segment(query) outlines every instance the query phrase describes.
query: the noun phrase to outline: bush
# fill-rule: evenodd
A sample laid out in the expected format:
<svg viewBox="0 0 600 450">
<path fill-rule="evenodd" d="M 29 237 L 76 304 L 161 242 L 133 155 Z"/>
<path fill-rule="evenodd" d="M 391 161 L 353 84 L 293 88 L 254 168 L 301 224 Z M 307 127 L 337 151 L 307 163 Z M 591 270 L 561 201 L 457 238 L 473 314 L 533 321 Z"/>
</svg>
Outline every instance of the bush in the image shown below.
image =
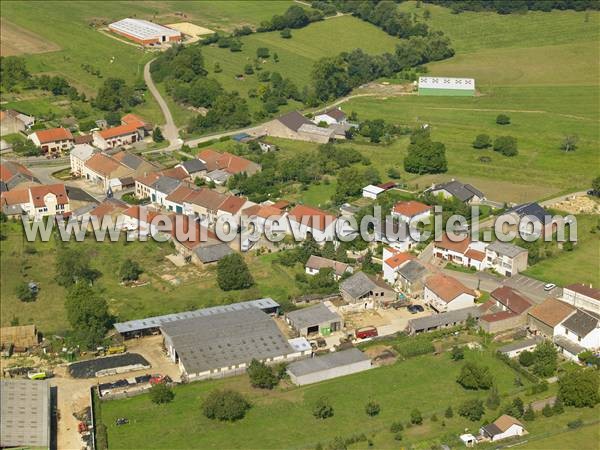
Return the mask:
<svg viewBox="0 0 600 450">
<path fill-rule="evenodd" d="M 371 401 L 366 404 L 365 409 L 366 414 L 372 417 L 378 415 L 380 412 L 380 406 L 377 402 Z"/>
<path fill-rule="evenodd" d="M 421 412 L 417 409 L 411 410 L 410 423 L 416 425 L 421 425 L 423 422 L 423 418 Z"/>
<path fill-rule="evenodd" d="M 567 373 L 557 381 L 559 385 L 558 396 L 564 405 L 578 407 L 576 408 L 587 407 L 593 407 L 600 402 L 600 397 L 598 392 L 599 388 L 599 379 L 596 371 L 592 369 L 579 369 Z"/>
<path fill-rule="evenodd" d="M 397 421 L 399 422 L 394 422 L 390 427 L 390 432 L 393 433 L 398 433 L 404 430 L 404 427 L 401 422 Z"/>
<path fill-rule="evenodd" d="M 466 389 L 478 390 L 479 389 L 489 389 L 494 382 L 488 367 L 478 365 L 474 363 L 468 362 L 461 368 L 461 371 L 457 379 L 457 382 Z"/>
<path fill-rule="evenodd" d="M 36 292 L 29 288 L 28 282 L 22 282 L 17 285 L 16 291 L 16 295 L 19 300 L 23 302 L 32 302 L 36 300 L 37 294 Z"/>
<path fill-rule="evenodd" d="M 557 366 L 557 351 L 554 345 L 550 341 L 545 341 L 537 345 L 533 353 L 534 358 L 533 371 L 537 376 L 547 377 L 551 376 L 556 372 Z"/>
<path fill-rule="evenodd" d="M 280 36 L 285 39 L 289 39 L 293 37 L 292 36 L 291 30 L 286 28 L 280 32 Z"/>
<path fill-rule="evenodd" d="M 534 412 L 531 404 L 530 403 L 528 407 L 525 411 L 523 415 L 523 420 L 528 421 L 533 421 L 535 418 L 535 412 Z"/>
<path fill-rule="evenodd" d="M 530 366 L 534 363 L 535 359 L 535 358 L 532 352 L 526 350 L 522 352 L 521 352 L 518 359 L 520 364 L 525 367 L 529 367 Z"/>
<path fill-rule="evenodd" d="M 225 291 L 245 289 L 250 287 L 255 283 L 247 265 L 242 257 L 239 253 L 234 253 L 224 257 L 218 262 L 217 269 L 217 281 L 220 288 Z"/>
<path fill-rule="evenodd" d="M 481 134 L 477 135 L 472 145 L 474 149 L 483 149 L 487 148 L 491 146 L 491 140 L 489 136 L 485 134 Z"/>
<path fill-rule="evenodd" d="M 484 406 L 482 401 L 475 399 L 465 401 L 461 404 L 458 410 L 459 415 L 467 418 L 472 421 L 479 421 L 484 413 Z"/>
<path fill-rule="evenodd" d="M 506 125 L 510 124 L 510 117 L 504 114 L 499 114 L 496 119 L 496 123 L 500 125 Z"/>
<path fill-rule="evenodd" d="M 269 49 L 264 47 L 260 47 L 256 49 L 256 54 L 258 58 L 269 58 L 270 55 L 269 50 Z"/>
<path fill-rule="evenodd" d="M 247 370 L 252 386 L 264 389 L 271 389 L 278 384 L 278 378 L 274 374 L 271 368 L 262 362 L 261 362 L 253 358 Z"/>
<path fill-rule="evenodd" d="M 235 421 L 243 418 L 246 412 L 250 407 L 249 402 L 238 392 L 230 390 L 214 390 L 208 395 L 203 404 L 203 412 L 206 417 L 210 419 L 215 419 L 223 421 Z"/>
<path fill-rule="evenodd" d="M 165 139 L 160 128 L 158 126 L 154 128 L 152 135 L 153 141 L 157 143 L 163 142 Z"/>
<path fill-rule="evenodd" d="M 171 402 L 174 398 L 175 394 L 170 387 L 163 383 L 159 383 L 152 386 L 150 390 L 150 398 L 152 402 L 158 404 L 162 404 Z"/>
<path fill-rule="evenodd" d="M 446 409 L 445 413 L 445 417 L 448 418 L 452 418 L 454 414 L 451 406 L 450 406 Z"/>
<path fill-rule="evenodd" d="M 504 413 L 512 416 L 516 418 L 521 418 L 524 413 L 524 404 L 520 397 L 516 397 L 512 402 L 504 406 L 503 411 Z"/>
<path fill-rule="evenodd" d="M 516 156 L 518 154 L 517 143 L 517 139 L 511 136 L 501 136 L 496 138 L 493 146 L 493 150 L 502 154 L 508 157 Z"/>
<path fill-rule="evenodd" d="M 137 261 L 129 259 L 123 260 L 123 262 L 119 271 L 119 276 L 122 281 L 134 281 L 139 279 L 139 275 L 143 273 L 142 269 Z"/>
<path fill-rule="evenodd" d="M 581 418 L 574 420 L 567 423 L 567 426 L 571 429 L 575 429 L 580 428 L 583 424 L 583 422 Z"/>
<path fill-rule="evenodd" d="M 554 415 L 554 411 L 551 405 L 550 404 L 546 404 L 542 410 L 542 414 L 546 417 L 550 417 Z"/>
<path fill-rule="evenodd" d="M 451 356 L 452 360 L 457 361 L 464 359 L 464 351 L 461 347 L 455 346 L 454 345 L 451 351 Z"/>
<path fill-rule="evenodd" d="M 334 410 L 332 406 L 325 397 L 323 397 L 318 400 L 313 407 L 313 416 L 319 419 L 325 419 L 334 416 Z"/>
</svg>

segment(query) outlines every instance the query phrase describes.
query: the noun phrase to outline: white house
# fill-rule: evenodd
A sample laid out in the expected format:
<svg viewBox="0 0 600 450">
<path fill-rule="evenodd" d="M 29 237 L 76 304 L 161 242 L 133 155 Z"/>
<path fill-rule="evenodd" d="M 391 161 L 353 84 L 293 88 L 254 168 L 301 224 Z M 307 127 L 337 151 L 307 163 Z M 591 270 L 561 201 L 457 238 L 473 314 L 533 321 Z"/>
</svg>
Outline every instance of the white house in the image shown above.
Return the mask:
<svg viewBox="0 0 600 450">
<path fill-rule="evenodd" d="M 29 135 L 28 137 L 36 146 L 40 148 L 43 153 L 59 153 L 70 149 L 73 145 L 74 138 L 70 131 L 62 127 L 60 128 L 46 129 L 37 131 Z"/>
<path fill-rule="evenodd" d="M 64 184 L 55 184 L 51 185 L 30 186 L 29 190 L 29 196 L 30 206 L 29 217 L 35 220 L 41 220 L 42 217 L 48 216 L 63 215 L 70 212 L 70 206 L 69 201 Z"/>
<path fill-rule="evenodd" d="M 398 271 L 408 262 L 414 258 L 414 256 L 408 253 L 400 251 L 394 248 L 388 247 L 384 247 L 383 252 L 383 278 L 392 285 L 396 283 L 398 276 Z"/>
<path fill-rule="evenodd" d="M 314 255 L 311 255 L 308 260 L 305 266 L 305 273 L 309 275 L 315 275 L 319 273 L 321 269 L 328 268 L 333 269 L 333 276 L 336 281 L 340 279 L 345 273 L 353 273 L 353 268 L 348 264 L 329 259 Z"/>
<path fill-rule="evenodd" d="M 289 211 L 288 215 L 290 230 L 295 237 L 304 239 L 310 234 L 318 243 L 323 243 L 327 240 L 332 240 L 335 236 L 336 217 L 326 212 L 316 208 L 305 205 L 297 205 Z"/>
<path fill-rule="evenodd" d="M 561 300 L 578 308 L 582 308 L 591 312 L 598 314 L 600 314 L 600 289 L 595 288 L 590 285 L 586 285 L 581 283 L 569 285 L 563 288 L 563 293 L 560 299 Z"/>
<path fill-rule="evenodd" d="M 407 223 L 419 221 L 431 216 L 432 207 L 423 203 L 416 201 L 403 201 L 395 204 L 391 212 L 392 215 L 398 217 L 403 221 Z"/>
<path fill-rule="evenodd" d="M 572 360 L 577 361 L 577 355 L 583 351 L 587 350 L 600 351 L 600 316 L 596 314 L 580 309 L 578 309 L 575 313 L 571 315 L 560 324 L 555 332 L 554 342 L 561 351 L 564 356 Z"/>
<path fill-rule="evenodd" d="M 364 198 L 377 199 L 377 197 L 386 190 L 382 188 L 374 185 L 368 185 L 362 188 L 362 195 Z"/>
<path fill-rule="evenodd" d="M 449 276 L 441 274 L 437 274 L 429 277 L 426 281 L 424 287 L 424 302 L 437 312 L 442 313 L 461 309 L 474 306 L 475 292 L 465 286 L 458 280 Z"/>
<path fill-rule="evenodd" d="M 87 144 L 79 144 L 74 146 L 69 155 L 70 161 L 71 173 L 77 176 L 81 176 L 83 174 L 86 161 L 92 157 L 96 150 L 91 145 Z"/>
<path fill-rule="evenodd" d="M 463 236 L 457 241 L 451 240 L 445 232 L 440 241 L 434 241 L 434 247 L 433 252 L 434 256 L 440 259 L 446 260 L 454 264 L 466 267 L 473 267 L 479 270 L 483 270 L 487 267 L 485 250 L 488 244 L 481 241 L 470 241 L 467 236 Z"/>
<path fill-rule="evenodd" d="M 339 107 L 335 107 L 315 116 L 313 121 L 316 124 L 323 122 L 327 123 L 327 125 L 343 124 L 347 123 L 346 115 Z"/>
<path fill-rule="evenodd" d="M 518 420 L 511 416 L 504 414 L 495 421 L 481 428 L 480 433 L 481 438 L 492 441 L 493 442 L 517 436 L 521 436 L 527 434 L 527 432 L 523 426 Z"/>
<path fill-rule="evenodd" d="M 513 244 L 497 241 L 485 246 L 485 257 L 484 268 L 488 267 L 493 269 L 502 275 L 510 277 L 522 271 L 526 270 L 528 259 L 528 250 Z"/>
</svg>

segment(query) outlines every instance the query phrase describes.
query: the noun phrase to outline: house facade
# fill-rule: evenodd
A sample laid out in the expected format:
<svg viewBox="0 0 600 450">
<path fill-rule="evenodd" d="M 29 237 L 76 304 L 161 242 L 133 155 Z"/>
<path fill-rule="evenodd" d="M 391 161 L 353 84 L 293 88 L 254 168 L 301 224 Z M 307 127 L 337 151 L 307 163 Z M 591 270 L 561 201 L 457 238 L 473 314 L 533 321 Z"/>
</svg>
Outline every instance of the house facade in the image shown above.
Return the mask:
<svg viewBox="0 0 600 450">
<path fill-rule="evenodd" d="M 69 154 L 70 161 L 71 173 L 76 176 L 82 176 L 84 172 L 85 164 L 94 154 L 96 151 L 91 145 L 85 144 L 76 144 Z"/>
<path fill-rule="evenodd" d="M 324 243 L 328 240 L 332 240 L 335 236 L 335 228 L 337 218 L 333 215 L 317 208 L 305 205 L 297 205 L 288 212 L 290 230 L 294 237 L 304 239 L 310 235 L 319 243 Z"/>
<path fill-rule="evenodd" d="M 502 275 L 510 277 L 527 269 L 528 257 L 528 250 L 513 244 L 496 241 L 485 246 L 485 267 L 491 268 Z"/>
<path fill-rule="evenodd" d="M 395 204 L 391 212 L 392 215 L 399 218 L 406 223 L 421 221 L 431 216 L 432 207 L 423 203 L 416 201 L 403 201 Z"/>
<path fill-rule="evenodd" d="M 591 285 L 587 285 L 580 283 L 569 285 L 563 288 L 563 293 L 560 300 L 576 307 L 590 311 L 596 314 L 600 314 L 600 289 L 595 288 Z"/>
<path fill-rule="evenodd" d="M 388 285 L 384 281 L 365 274 L 364 272 L 357 272 L 342 282 L 340 284 L 340 292 L 344 300 L 351 305 L 351 309 L 371 309 L 394 301 L 397 297 L 395 291 Z"/>
<path fill-rule="evenodd" d="M 566 318 L 557 328 L 555 332 L 554 342 L 564 356 L 574 361 L 578 361 L 577 355 L 585 350 L 600 351 L 600 316 L 596 314 L 579 308 L 575 313 Z"/>
<path fill-rule="evenodd" d="M 534 306 L 528 311 L 528 320 L 527 324 L 529 333 L 535 336 L 541 336 L 548 339 L 552 339 L 557 334 L 560 323 L 576 311 L 576 308 L 568 304 L 553 298 L 548 298 L 541 303 Z"/>
<path fill-rule="evenodd" d="M 434 241 L 434 257 L 448 261 L 454 264 L 466 267 L 473 267 L 477 270 L 483 270 L 486 266 L 485 260 L 486 258 L 485 251 L 487 243 L 479 241 L 470 241 L 467 236 L 463 236 L 457 241 L 451 240 L 449 236 L 444 233 L 440 241 Z"/>
<path fill-rule="evenodd" d="M 344 274 L 349 273 L 349 274 L 353 273 L 353 268 L 348 264 L 340 262 L 330 259 L 314 255 L 311 255 L 308 260 L 305 266 L 305 273 L 309 275 L 315 275 L 319 273 L 321 269 L 325 269 L 328 268 L 333 270 L 333 277 L 337 282 Z"/>
<path fill-rule="evenodd" d="M 29 135 L 28 138 L 44 153 L 48 154 L 57 153 L 61 153 L 70 149 L 73 145 L 74 139 L 72 133 L 68 130 L 62 127 L 60 128 L 46 129 L 37 131 Z"/>
<path fill-rule="evenodd" d="M 455 278 L 442 274 L 437 274 L 429 277 L 425 282 L 423 293 L 424 302 L 432 308 L 436 313 L 444 313 L 474 306 L 474 302 L 476 294 L 473 290 L 468 288 Z"/>
</svg>

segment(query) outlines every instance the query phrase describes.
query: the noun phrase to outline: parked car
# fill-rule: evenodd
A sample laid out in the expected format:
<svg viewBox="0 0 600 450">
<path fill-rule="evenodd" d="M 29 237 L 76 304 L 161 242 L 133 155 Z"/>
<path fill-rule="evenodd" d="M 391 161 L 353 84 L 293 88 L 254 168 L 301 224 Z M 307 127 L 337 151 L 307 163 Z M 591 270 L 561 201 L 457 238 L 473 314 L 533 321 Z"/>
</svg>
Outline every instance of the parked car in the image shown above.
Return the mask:
<svg viewBox="0 0 600 450">
<path fill-rule="evenodd" d="M 415 314 L 421 312 L 425 311 L 424 310 L 423 306 L 419 305 L 409 305 L 407 309 L 411 314 Z"/>
<path fill-rule="evenodd" d="M 355 334 L 356 338 L 360 339 L 364 339 L 378 336 L 378 332 L 376 327 L 371 326 L 367 326 L 367 327 L 360 328 L 355 331 Z"/>
<path fill-rule="evenodd" d="M 556 288 L 556 284 L 552 283 L 546 283 L 544 286 L 544 290 L 548 292 L 554 290 L 552 289 Z"/>
</svg>

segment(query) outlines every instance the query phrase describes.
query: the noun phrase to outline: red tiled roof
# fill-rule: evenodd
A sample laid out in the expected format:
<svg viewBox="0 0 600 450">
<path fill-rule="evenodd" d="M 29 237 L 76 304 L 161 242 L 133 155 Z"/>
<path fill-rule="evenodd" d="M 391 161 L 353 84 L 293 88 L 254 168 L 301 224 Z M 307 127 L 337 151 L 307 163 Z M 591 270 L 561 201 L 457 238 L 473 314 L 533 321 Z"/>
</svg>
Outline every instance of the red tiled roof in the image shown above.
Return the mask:
<svg viewBox="0 0 600 450">
<path fill-rule="evenodd" d="M 143 176 L 137 177 L 135 181 L 146 186 L 149 186 L 162 176 L 160 172 L 153 172 Z"/>
<path fill-rule="evenodd" d="M 477 250 L 472 249 L 468 249 L 465 253 L 465 256 L 472 259 L 479 261 L 483 261 L 486 257 L 485 253 Z"/>
<path fill-rule="evenodd" d="M 202 188 L 194 191 L 186 200 L 187 203 L 191 203 L 212 210 L 216 211 L 226 198 L 226 195 L 210 189 L 206 188 Z"/>
<path fill-rule="evenodd" d="M 24 204 L 29 202 L 29 189 L 17 189 L 9 191 L 3 192 L 0 195 L 2 201 L 2 205 L 12 206 L 19 204 Z"/>
<path fill-rule="evenodd" d="M 36 131 L 35 134 L 41 144 L 59 141 L 68 140 L 73 140 L 72 134 L 68 129 L 62 128 L 55 128 L 43 130 Z"/>
<path fill-rule="evenodd" d="M 405 201 L 396 203 L 393 209 L 394 213 L 410 217 L 429 211 L 432 207 L 423 203 L 416 201 Z"/>
<path fill-rule="evenodd" d="M 411 254 L 407 253 L 399 252 L 384 261 L 386 265 L 394 269 L 414 258 L 415 257 Z"/>
<path fill-rule="evenodd" d="M 141 128 L 145 126 L 146 124 L 140 117 L 134 114 L 130 113 L 122 117 L 121 121 L 123 125 L 124 124 L 136 126 L 137 128 Z"/>
<path fill-rule="evenodd" d="M 95 217 L 100 221 L 106 215 L 110 215 L 116 212 L 122 212 L 127 209 L 128 205 L 123 202 L 113 199 L 107 200 L 102 202 L 95 208 L 89 212 L 91 217 Z"/>
<path fill-rule="evenodd" d="M 284 200 L 280 200 L 271 205 L 271 207 L 281 210 L 282 210 L 290 206 L 290 203 L 288 201 Z"/>
<path fill-rule="evenodd" d="M 247 208 L 242 211 L 242 214 L 248 217 L 260 217 L 266 219 L 270 217 L 277 218 L 281 217 L 282 213 L 279 209 L 272 207 L 274 206 L 262 205 L 254 205 Z"/>
<path fill-rule="evenodd" d="M 305 205 L 297 205 L 288 213 L 289 217 L 293 220 L 299 223 L 302 223 L 304 217 L 309 217 L 306 225 L 312 228 L 324 231 L 327 225 L 335 222 L 336 218 L 335 216 L 320 209 Z"/>
<path fill-rule="evenodd" d="M 450 302 L 463 293 L 475 296 L 475 292 L 471 289 L 468 288 L 455 278 L 442 274 L 436 274 L 429 277 L 425 283 L 426 287 L 432 291 L 442 300 L 448 304 Z"/>
<path fill-rule="evenodd" d="M 569 285 L 564 288 L 595 299 L 600 301 L 600 289 L 594 288 L 590 285 L 586 285 L 582 283 L 577 283 Z"/>
<path fill-rule="evenodd" d="M 7 161 L 0 164 L 0 181 L 8 182 L 12 178 L 19 173 L 26 176 L 32 178 L 35 176 L 23 165 L 14 161 Z"/>
<path fill-rule="evenodd" d="M 576 308 L 567 303 L 561 301 L 553 298 L 549 298 L 540 304 L 536 305 L 529 311 L 529 315 L 551 327 L 554 327 L 565 319 L 576 310 Z"/>
<path fill-rule="evenodd" d="M 376 186 L 382 189 L 387 190 L 388 190 L 397 186 L 397 183 L 393 181 L 389 181 L 389 182 L 379 184 L 379 185 Z"/>
<path fill-rule="evenodd" d="M 225 199 L 218 209 L 222 211 L 227 212 L 231 214 L 236 214 L 242 207 L 246 203 L 247 199 L 244 197 L 230 196 Z"/>
<path fill-rule="evenodd" d="M 497 322 L 499 321 L 508 319 L 516 316 L 518 315 L 511 311 L 502 311 L 498 312 L 484 315 L 480 317 L 480 321 L 491 322 Z"/>
<path fill-rule="evenodd" d="M 527 310 L 532 306 L 532 302 L 513 289 L 507 286 L 501 286 L 490 293 L 491 297 L 509 309 L 517 314 L 521 314 Z"/>
<path fill-rule="evenodd" d="M 208 171 L 212 171 L 218 169 L 224 170 L 232 175 L 246 171 L 253 162 L 249 160 L 232 154 L 227 152 L 221 153 L 211 149 L 205 149 L 199 153 L 197 158 L 205 162 Z"/>
<path fill-rule="evenodd" d="M 143 206 L 138 205 L 134 205 L 126 209 L 122 214 L 146 223 L 151 223 L 156 216 L 161 215 L 161 213 L 157 211 L 149 209 Z"/>
<path fill-rule="evenodd" d="M 96 132 L 104 139 L 108 139 L 121 136 L 129 135 L 138 132 L 138 128 L 136 124 L 126 124 L 113 127 L 109 128 Z"/>
<path fill-rule="evenodd" d="M 189 176 L 187 172 L 181 167 L 174 167 L 172 168 L 163 170 L 161 173 L 165 176 L 171 177 L 181 181 L 186 179 L 190 177 Z"/>
<path fill-rule="evenodd" d="M 60 205 L 68 204 L 69 200 L 67 194 L 64 184 L 59 183 L 57 184 L 47 185 L 31 186 L 29 189 L 33 203 L 36 208 L 44 207 L 45 205 L 44 198 L 46 195 L 51 193 L 55 195 L 57 199 L 57 204 L 62 204 Z"/>
<path fill-rule="evenodd" d="M 175 215 L 173 222 L 173 228 L 171 233 L 174 239 L 178 241 L 180 244 L 189 249 L 193 249 L 197 246 L 206 241 L 203 237 L 210 239 L 217 239 L 216 234 L 212 231 L 194 220 L 188 216 L 180 215 Z M 189 232 L 190 236 L 185 239 L 181 240 L 176 239 L 178 230 L 183 234 L 187 235 Z"/>
<path fill-rule="evenodd" d="M 451 241 L 446 233 L 443 233 L 441 241 L 438 242 L 434 241 L 434 246 L 440 248 L 453 251 L 459 253 L 464 254 L 467 250 L 470 243 L 468 237 L 464 235 L 463 239 L 457 242 Z"/>
<path fill-rule="evenodd" d="M 102 175 L 108 176 L 109 175 L 120 167 L 122 167 L 122 165 L 111 157 L 106 155 L 102 153 L 97 153 L 92 156 L 85 162 L 85 166 L 91 170 Z"/>
<path fill-rule="evenodd" d="M 166 197 L 166 200 L 176 203 L 183 203 L 189 196 L 193 194 L 194 190 L 185 185 L 181 185 L 178 187 Z"/>
<path fill-rule="evenodd" d="M 90 134 L 84 134 L 82 135 L 75 135 L 74 138 L 74 143 L 77 144 L 91 144 L 93 141 L 93 136 Z"/>
</svg>

